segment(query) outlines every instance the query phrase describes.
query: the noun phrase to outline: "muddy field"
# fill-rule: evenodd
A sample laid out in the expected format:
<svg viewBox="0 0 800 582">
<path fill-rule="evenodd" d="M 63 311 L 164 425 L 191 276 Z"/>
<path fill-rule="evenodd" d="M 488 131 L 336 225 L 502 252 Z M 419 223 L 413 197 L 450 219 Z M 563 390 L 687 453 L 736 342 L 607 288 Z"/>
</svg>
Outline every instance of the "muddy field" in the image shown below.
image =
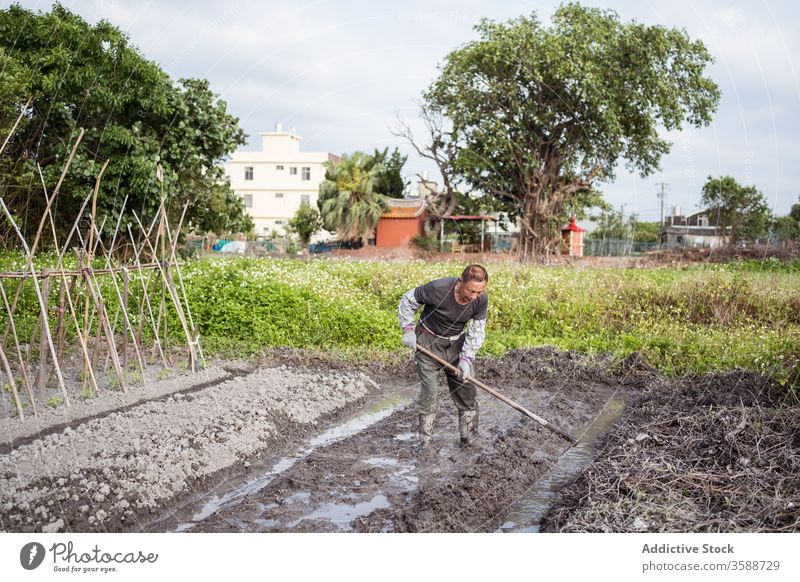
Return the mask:
<svg viewBox="0 0 800 582">
<path fill-rule="evenodd" d="M 651 415 L 690 400 L 673 396 L 688 391 L 714 402 L 721 394 L 701 387 L 713 384 L 701 378 L 669 383 L 634 356 L 615 367 L 608 358 L 594 358 L 544 349 L 510 351 L 503 359 L 479 361 L 478 377 L 529 409 L 582 440 L 577 448 L 488 395 L 480 394 L 481 447 L 459 448 L 455 410 L 443 384 L 433 444 L 421 452 L 416 447 L 413 401 L 418 385 L 411 360 L 392 366 L 345 364 L 324 356 L 293 351 L 274 351 L 259 362 L 223 362 L 200 373 L 151 382 L 147 389 L 105 396 L 40 414 L 39 427 L 10 418 L 0 418 L 0 530 L 11 532 L 47 531 L 452 532 L 535 531 L 561 487 L 582 476 L 562 494 L 543 523 L 548 531 L 626 531 L 703 529 L 697 516 L 678 512 L 676 519 L 656 518 L 658 506 L 674 507 L 674 498 L 663 502 L 657 496 L 626 505 L 597 496 L 598 484 L 586 475 L 602 475 L 611 480 L 621 469 L 613 454 L 634 444 L 650 459 L 650 443 L 670 449 L 663 435 L 686 430 L 666 423 L 656 432 Z M 797 425 L 786 419 L 798 417 L 796 403 L 772 401 L 788 424 L 773 424 L 763 453 L 751 466 L 760 468 L 780 440 L 795 456 L 782 449 L 765 481 L 789 492 L 781 517 L 768 520 L 764 508 L 755 509 L 742 528 L 778 530 L 797 528 L 796 482 Z M 748 391 L 747 386 L 764 384 L 758 377 L 741 377 L 738 393 L 755 393 L 747 406 L 765 408 L 771 388 Z M 603 502 L 621 507 L 609 524 L 595 508 Z M 746 423 L 731 438 L 736 443 L 755 431 Z M 641 458 L 631 458 L 631 473 L 645 466 Z M 589 468 L 598 442 L 603 444 L 602 453 Z"/>
</svg>

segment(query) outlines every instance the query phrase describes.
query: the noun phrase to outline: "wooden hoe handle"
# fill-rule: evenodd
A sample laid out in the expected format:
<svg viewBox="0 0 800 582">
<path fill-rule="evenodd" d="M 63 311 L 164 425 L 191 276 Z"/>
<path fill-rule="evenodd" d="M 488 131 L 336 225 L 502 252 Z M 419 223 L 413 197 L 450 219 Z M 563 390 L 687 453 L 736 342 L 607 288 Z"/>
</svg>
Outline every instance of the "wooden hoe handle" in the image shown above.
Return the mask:
<svg viewBox="0 0 800 582">
<path fill-rule="evenodd" d="M 578 444 L 575 438 L 569 433 L 535 414 L 525 408 L 472 376 L 469 376 L 467 380 L 498 399 L 527 416 L 546 428 L 557 434 L 568 441 L 573 445 Z M 458 368 L 418 344 L 416 349 L 444 366 L 454 372 L 459 372 Z"/>
</svg>

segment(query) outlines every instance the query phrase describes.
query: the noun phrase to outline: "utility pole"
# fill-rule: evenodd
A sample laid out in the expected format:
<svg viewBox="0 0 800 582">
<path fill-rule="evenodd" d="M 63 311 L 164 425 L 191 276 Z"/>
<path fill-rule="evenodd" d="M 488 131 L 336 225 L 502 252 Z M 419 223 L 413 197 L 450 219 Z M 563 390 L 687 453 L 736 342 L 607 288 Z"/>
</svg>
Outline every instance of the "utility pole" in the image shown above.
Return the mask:
<svg viewBox="0 0 800 582">
<path fill-rule="evenodd" d="M 624 207 L 626 204 L 622 204 L 621 203 L 619 209 L 619 213 L 620 241 L 625 241 L 626 236 L 626 230 L 624 220 Z M 630 254 L 625 249 L 625 243 L 623 242 L 623 252 L 617 251 L 622 255 L 626 255 Z M 617 243 L 618 245 L 621 243 Z"/>
<path fill-rule="evenodd" d="M 666 193 L 666 188 L 667 184 L 662 181 L 660 184 L 660 192 L 657 193 L 657 197 L 661 200 L 661 220 L 660 224 L 659 247 L 660 247 L 664 244 L 664 235 L 665 231 L 664 226 L 664 216 Z"/>
</svg>

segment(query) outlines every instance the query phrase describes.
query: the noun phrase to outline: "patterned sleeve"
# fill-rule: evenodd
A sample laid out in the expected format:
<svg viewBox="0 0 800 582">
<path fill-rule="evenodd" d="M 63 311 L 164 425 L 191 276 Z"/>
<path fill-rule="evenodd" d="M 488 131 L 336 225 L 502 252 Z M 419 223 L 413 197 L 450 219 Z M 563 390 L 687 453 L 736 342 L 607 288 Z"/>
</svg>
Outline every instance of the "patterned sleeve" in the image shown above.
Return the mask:
<svg viewBox="0 0 800 582">
<path fill-rule="evenodd" d="M 473 362 L 476 354 L 484 342 L 485 338 L 486 322 L 486 318 L 482 319 L 473 319 L 468 329 L 463 347 L 459 358 Z"/>
<path fill-rule="evenodd" d="M 417 300 L 415 296 L 415 288 L 405 293 L 401 298 L 398 309 L 398 314 L 400 326 L 404 331 L 414 328 L 414 317 L 421 305 Z"/>
</svg>

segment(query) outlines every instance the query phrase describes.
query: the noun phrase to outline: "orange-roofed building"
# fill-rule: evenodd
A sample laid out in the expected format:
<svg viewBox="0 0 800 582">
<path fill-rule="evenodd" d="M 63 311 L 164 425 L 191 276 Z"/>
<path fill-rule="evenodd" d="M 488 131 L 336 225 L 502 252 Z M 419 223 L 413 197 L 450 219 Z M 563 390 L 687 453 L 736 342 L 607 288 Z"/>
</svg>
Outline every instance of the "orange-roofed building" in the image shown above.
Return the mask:
<svg viewBox="0 0 800 582">
<path fill-rule="evenodd" d="M 378 223 L 376 231 L 376 247 L 407 247 L 412 237 L 423 234 L 423 223 L 427 215 L 424 205 L 424 199 L 388 199 L 390 209 L 382 215 Z"/>
</svg>

